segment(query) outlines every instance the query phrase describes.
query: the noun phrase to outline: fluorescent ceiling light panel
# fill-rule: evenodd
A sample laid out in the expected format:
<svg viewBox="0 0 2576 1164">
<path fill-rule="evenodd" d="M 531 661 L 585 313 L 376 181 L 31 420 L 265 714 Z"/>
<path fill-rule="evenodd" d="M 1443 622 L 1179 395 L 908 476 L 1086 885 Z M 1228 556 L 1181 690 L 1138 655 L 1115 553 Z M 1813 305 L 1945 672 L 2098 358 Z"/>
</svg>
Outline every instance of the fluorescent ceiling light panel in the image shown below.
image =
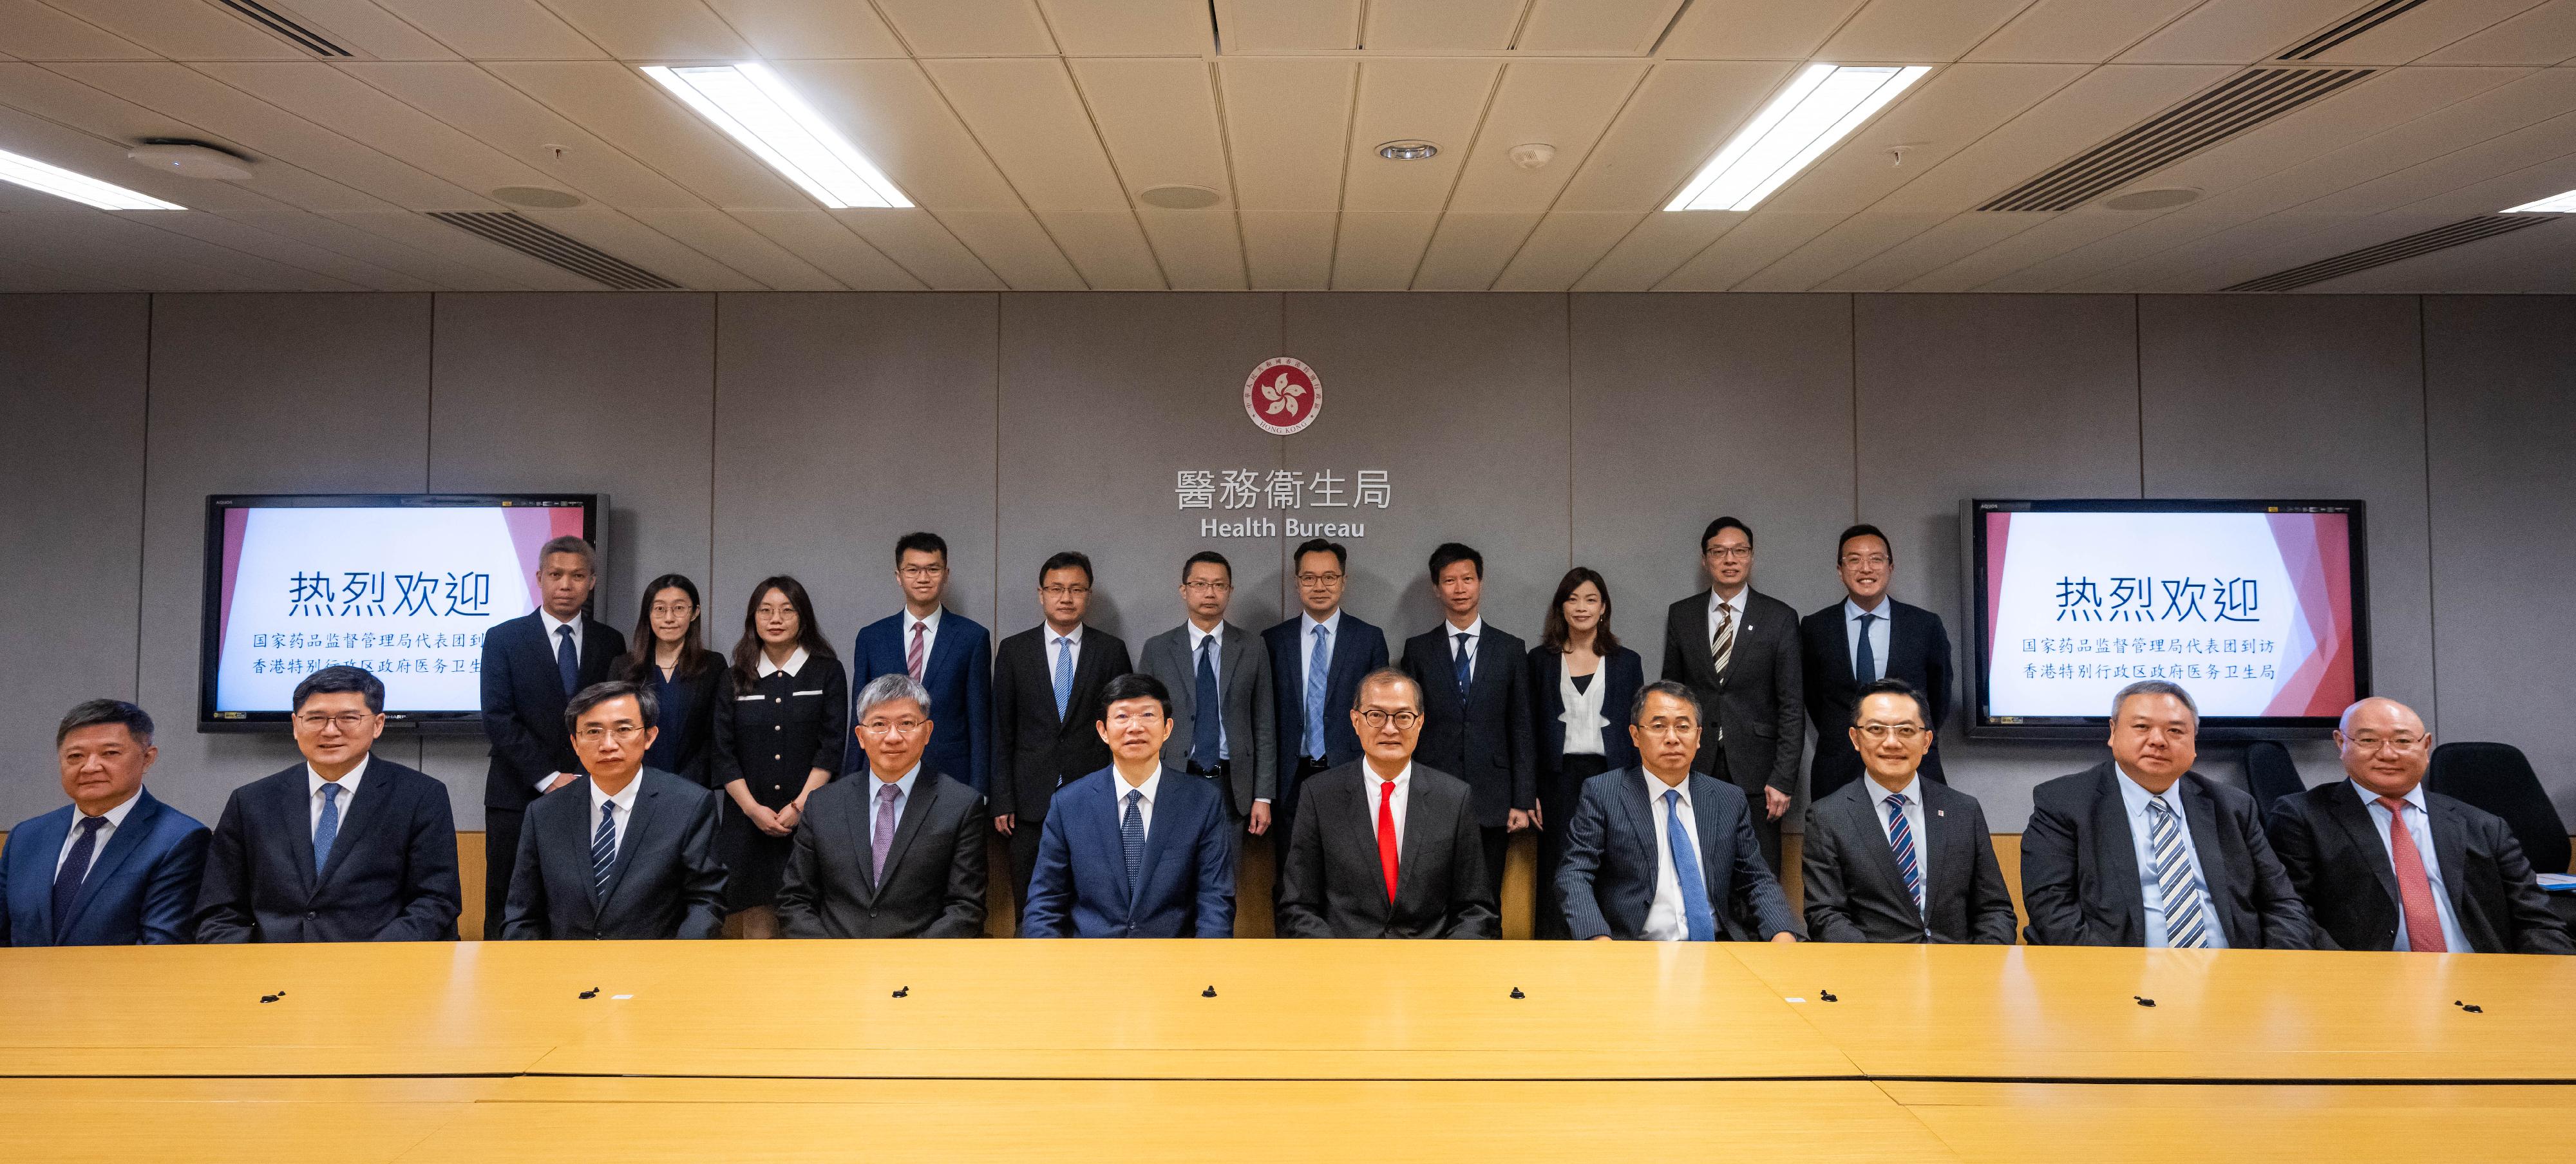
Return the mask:
<svg viewBox="0 0 2576 1164">
<path fill-rule="evenodd" d="M 1928 66 L 1846 66 L 1818 63 L 1808 65 L 1686 185 L 1665 210 L 1750 210 L 1931 70 Z"/>
<path fill-rule="evenodd" d="M 2507 209 L 2501 213 L 2576 213 L 2576 189 L 2564 193 Z"/>
<path fill-rule="evenodd" d="M 0 181 L 5 181 L 105 210 L 183 210 L 187 208 L 0 149 Z"/>
<path fill-rule="evenodd" d="M 829 208 L 908 208 L 915 205 L 880 171 L 764 64 L 743 63 L 713 66 L 645 66 L 641 70 L 765 162 Z"/>
</svg>

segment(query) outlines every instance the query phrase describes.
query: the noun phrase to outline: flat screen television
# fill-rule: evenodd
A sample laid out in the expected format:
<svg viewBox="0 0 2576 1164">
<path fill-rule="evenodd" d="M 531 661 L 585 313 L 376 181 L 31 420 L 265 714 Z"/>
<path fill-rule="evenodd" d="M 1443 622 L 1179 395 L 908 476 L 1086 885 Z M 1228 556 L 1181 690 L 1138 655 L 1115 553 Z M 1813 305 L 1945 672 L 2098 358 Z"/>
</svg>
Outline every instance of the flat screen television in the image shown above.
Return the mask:
<svg viewBox="0 0 2576 1164">
<path fill-rule="evenodd" d="M 2201 739 L 2305 738 L 2326 734 L 2347 705 L 2371 691 L 2364 504 L 2354 500 L 1977 500 L 1966 503 L 1975 682 L 1967 730 L 1971 738 L 2100 739 L 2106 735 L 2112 696 L 2139 679 L 2168 679 L 2189 690 L 2201 711 Z"/>
<path fill-rule="evenodd" d="M 393 495 L 215 495 L 207 498 L 199 716 L 200 731 L 286 730 L 292 691 L 305 675 L 337 663 L 366 667 L 385 683 L 388 721 L 426 725 L 479 723 L 480 644 L 489 627 L 535 610 L 537 550 L 550 538 L 572 533 L 597 543 L 605 499 L 595 494 L 397 494 Z"/>
</svg>

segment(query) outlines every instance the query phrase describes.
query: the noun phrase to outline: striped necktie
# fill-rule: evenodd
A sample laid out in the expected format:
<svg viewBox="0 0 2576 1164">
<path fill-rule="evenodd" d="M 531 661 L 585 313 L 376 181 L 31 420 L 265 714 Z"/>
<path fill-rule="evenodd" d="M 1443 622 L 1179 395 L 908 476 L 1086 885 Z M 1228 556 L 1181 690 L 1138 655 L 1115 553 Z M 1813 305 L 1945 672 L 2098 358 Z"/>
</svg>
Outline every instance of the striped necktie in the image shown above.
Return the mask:
<svg viewBox="0 0 2576 1164">
<path fill-rule="evenodd" d="M 2184 853 L 2180 829 L 2174 811 L 2159 797 L 2149 800 L 2150 843 L 2169 947 L 2181 949 L 2205 947 L 2207 939 L 2207 920 L 2201 901 L 2200 889 Z"/>
<path fill-rule="evenodd" d="M 1122 848 L 1131 904 L 1138 890 L 1145 847 L 1145 830 L 1141 817 L 1140 805 L 1142 797 L 1141 789 L 1130 789 L 1125 796 L 1125 808 L 1120 827 Z"/>
<path fill-rule="evenodd" d="M 1720 677 L 1724 675 L 1731 660 L 1732 650 L 1735 644 L 1734 625 L 1734 613 L 1731 602 L 1721 602 L 1719 607 L 1720 621 L 1713 634 L 1711 648 L 1712 672 Z"/>
<path fill-rule="evenodd" d="M 1891 848 L 1908 892 L 1919 914 L 1928 920 L 1922 875 L 1911 828 L 1904 810 L 1910 799 L 1900 792 L 1887 796 L 1888 831 Z"/>
<path fill-rule="evenodd" d="M 617 841 L 614 824 L 617 807 L 615 801 L 603 801 L 599 825 L 591 844 L 591 859 L 593 870 L 593 890 L 595 896 L 604 897 L 615 861 Z"/>
</svg>

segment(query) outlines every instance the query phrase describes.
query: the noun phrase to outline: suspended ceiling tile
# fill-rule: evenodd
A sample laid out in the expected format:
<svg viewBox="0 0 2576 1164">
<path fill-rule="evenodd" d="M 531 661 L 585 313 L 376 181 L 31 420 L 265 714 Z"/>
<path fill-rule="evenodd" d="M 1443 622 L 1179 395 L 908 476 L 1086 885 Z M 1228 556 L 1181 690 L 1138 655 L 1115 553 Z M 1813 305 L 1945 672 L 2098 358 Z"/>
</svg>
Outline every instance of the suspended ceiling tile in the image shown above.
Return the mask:
<svg viewBox="0 0 2576 1164">
<path fill-rule="evenodd" d="M 983 148 L 1031 209 L 1046 211 L 1123 211 L 1130 205 L 1062 61 L 1053 57 L 927 60 L 923 65 Z"/>
<path fill-rule="evenodd" d="M 370 0 L 281 0 L 263 6 L 360 57 L 382 60 L 455 60 L 459 56 L 439 41 Z"/>
<path fill-rule="evenodd" d="M 1937 164 L 1871 207 L 1876 210 L 1907 212 L 1953 212 L 1969 210 L 2233 73 L 2229 68 L 2206 66 L 2105 66 L 2094 70 L 2042 102 Z"/>
<path fill-rule="evenodd" d="M 2422 116 L 2391 125 L 2352 144 L 2216 194 L 2192 211 L 2203 212 L 2222 207 L 2236 212 L 2236 221 L 2261 213 L 2299 209 L 2419 165 L 2435 162 L 2485 141 L 2560 117 L 2576 103 L 2576 71 L 2552 69 L 2535 72 Z M 2387 209 L 2388 203 L 2355 209 Z"/>
<path fill-rule="evenodd" d="M 1648 70 L 1642 61 L 1524 60 L 1510 64 L 1462 170 L 1449 210 L 1453 213 L 1544 213 L 1576 173 Z M 1513 147 L 1531 142 L 1553 146 L 1556 155 L 1537 169 L 1524 168 L 1509 159 Z"/>
<path fill-rule="evenodd" d="M 1020 198 L 916 61 L 900 59 L 782 62 L 777 68 L 821 116 L 836 126 L 914 202 L 938 209 L 1024 209 Z"/>
<path fill-rule="evenodd" d="M 186 240 L 184 248 L 164 244 L 173 237 L 165 231 L 121 221 L 86 208 L 74 207 L 61 211 L 16 209 L 0 216 L 0 253 L 40 266 L 98 277 L 126 287 L 156 290 L 299 290 L 294 279 L 243 268 L 232 261 L 248 257 Z"/>
<path fill-rule="evenodd" d="M 546 0 L 551 9 L 616 59 L 639 62 L 691 62 L 744 60 L 755 55 L 739 35 L 700 0 Z"/>
<path fill-rule="evenodd" d="M 1733 288 L 1749 291 L 1803 291 L 1816 288 L 1822 282 L 1934 228 L 1953 216 L 1934 214 L 1897 214 L 1862 212 L 1836 222 L 1812 238 L 1733 284 Z"/>
<path fill-rule="evenodd" d="M 933 290 L 947 291 L 982 291 L 1006 289 L 1006 285 L 929 211 L 909 207 L 905 209 L 851 209 L 826 212 Z"/>
<path fill-rule="evenodd" d="M 537 186 L 567 189 L 608 205 L 623 208 L 705 208 L 705 201 L 476 65 L 459 63 L 363 63 L 338 66 L 344 72 L 541 173 Z M 560 157 L 547 147 L 563 147 Z"/>
<path fill-rule="evenodd" d="M 2524 69 L 2464 67 L 2437 69 L 2399 69 L 2377 76 L 2137 180 L 2137 186 L 2179 186 L 2211 191 L 2223 191 L 2336 152 L 2529 75 Z"/>
<path fill-rule="evenodd" d="M 1133 213 L 1124 210 L 1107 212 L 1039 212 L 1039 219 L 1089 287 L 1095 290 L 1164 290 L 1169 288 Z"/>
<path fill-rule="evenodd" d="M 1343 198 L 1345 211 L 1420 213 L 1436 216 L 1446 202 L 1464 162 L 1477 122 L 1494 90 L 1499 64 L 1486 59 L 1416 59 L 1412 60 L 1370 60 L 1362 65 Z M 1428 140 L 1441 149 L 1430 159 L 1393 162 L 1376 153 L 1384 142 L 1407 139 Z M 1336 286 L 1343 278 L 1337 262 Z"/>
<path fill-rule="evenodd" d="M 1057 42 L 1066 56 L 1206 56 L 1215 51 L 1210 8 L 1206 0 L 1039 0 Z"/>
<path fill-rule="evenodd" d="M 2117 58 L 2125 63 L 2249 63 L 2269 58 L 2356 12 L 2356 0 L 2209 0 Z"/>
<path fill-rule="evenodd" d="M 1734 287 L 1848 217 L 1844 215 L 1757 210 L 1745 216 L 1746 220 L 1712 243 L 1655 285 L 1656 290 L 1723 291 Z"/>
<path fill-rule="evenodd" d="M 441 285 L 411 274 L 288 237 L 253 224 L 210 213 L 164 215 L 154 224 L 166 230 L 348 284 L 359 290 L 406 292 L 442 290 Z"/>
<path fill-rule="evenodd" d="M 485 240 L 479 236 L 413 211 L 325 211 L 320 217 L 490 274 L 499 282 L 479 289 L 598 290 L 599 284 Z M 475 287 L 473 282 L 461 279 L 454 284 L 460 288 Z"/>
<path fill-rule="evenodd" d="M 1575 291 L 1648 291 L 1719 238 L 1748 221 L 1750 214 L 1718 211 L 1656 212 L 1644 214 L 1635 226 L 1574 284 Z"/>
<path fill-rule="evenodd" d="M 2447 0 L 2441 3 L 2426 3 L 2400 14 L 2336 46 L 2307 59 L 2322 64 L 2366 64 L 2397 65 L 2407 63 L 2539 7 L 2540 0 Z"/>
<path fill-rule="evenodd" d="M 22 216 L 40 223 L 44 231 L 84 250 L 116 251 L 135 256 L 165 257 L 228 276 L 239 289 L 338 291 L 370 291 L 368 284 L 294 263 L 203 238 L 201 234 L 248 230 L 238 224 L 224 223 L 203 212 L 156 212 L 145 215 L 109 213 L 69 206 L 63 211 Z"/>
<path fill-rule="evenodd" d="M 1213 190 L 1230 206 L 1234 199 L 1208 64 L 1195 58 L 1130 58 L 1069 59 L 1068 63 L 1114 167 L 1130 194 L 1166 184 L 1196 185 Z"/>
<path fill-rule="evenodd" d="M 2104 213 L 2066 213 L 2053 215 L 2033 214 L 1997 214 L 1990 217 L 2037 221 L 2030 227 L 1900 285 L 1897 291 L 1966 291 L 2056 254 L 2134 225 L 2133 217 Z"/>
<path fill-rule="evenodd" d="M 1545 215 L 1492 286 L 1497 291 L 1566 291 L 1618 243 L 1645 216 L 1640 212 L 1557 212 Z"/>
<path fill-rule="evenodd" d="M 1332 211 L 1340 208 L 1352 105 L 1358 65 L 1352 60 L 1279 58 L 1254 60 L 1228 59 L 1217 66 L 1238 205 L 1247 211 Z M 1255 262 L 1254 273 L 1257 287 L 1261 264 Z"/>
<path fill-rule="evenodd" d="M 1797 66 L 1782 61 L 1664 61 L 1655 66 L 1572 178 L 1555 207 L 1559 211 L 1641 211 L 1661 208 L 1698 167 L 1704 164 Z"/>
<path fill-rule="evenodd" d="M 30 0 L 0 0 L 0 47 L 9 56 L 24 60 L 156 59 L 160 54 L 52 7 Z"/>
<path fill-rule="evenodd" d="M 206 0 L 81 0 L 74 16 L 171 59 L 189 61 L 278 59 L 309 59 L 305 51 Z"/>
<path fill-rule="evenodd" d="M 828 291 L 845 289 L 842 284 L 796 254 L 723 212 L 713 210 L 648 209 L 631 212 L 634 219 L 774 291 Z"/>
<path fill-rule="evenodd" d="M 2038 0 L 1963 57 L 1967 61 L 2104 63 L 2204 2 L 2200 0 Z"/>
<path fill-rule="evenodd" d="M 710 7 L 762 57 L 771 60 L 810 58 L 900 58 L 908 55 L 902 43 L 873 7 L 863 2 L 815 2 L 811 0 L 706 0 Z"/>
<path fill-rule="evenodd" d="M 1542 217 L 1539 213 L 1505 213 L 1483 214 L 1454 212 L 1443 216 L 1411 284 L 1414 290 L 1482 291 L 1492 286 Z"/>
<path fill-rule="evenodd" d="M 1685 0 L 1535 0 L 1526 16 L 1514 48 L 1522 55 L 1551 54 L 1606 56 L 1641 56 L 1649 52 L 1671 24 Z"/>
<path fill-rule="evenodd" d="M 876 4 L 917 57 L 1049 56 L 1059 50 L 1033 0 L 875 0 Z"/>
<path fill-rule="evenodd" d="M 535 0 L 375 0 L 388 9 L 466 58 L 477 60 L 522 59 L 586 59 L 606 56 L 601 48 Z"/>
<path fill-rule="evenodd" d="M 1440 218 L 1439 214 L 1347 211 L 1342 215 L 1335 247 L 1331 286 L 1335 290 L 1402 290 L 1408 288 Z"/>
<path fill-rule="evenodd" d="M 2445 65 L 2476 64 L 2521 64 L 2539 66 L 2559 64 L 2576 58 L 2576 0 L 2553 0 L 2427 55 L 2421 63 Z"/>
<path fill-rule="evenodd" d="M 1819 59 L 1842 63 L 1884 64 L 1899 63 L 1930 63 L 1955 61 L 2029 5 L 2032 0 L 1940 0 L 1934 4 L 1918 0 L 1874 0 L 1836 33 L 1818 54 Z"/>
<path fill-rule="evenodd" d="M 1369 0 L 1362 32 L 1362 45 L 1372 52 L 1457 52 L 1498 53 L 1509 49 L 1528 0 Z"/>
<path fill-rule="evenodd" d="M 1664 38 L 1660 52 L 1666 59 L 1771 59 L 1804 60 L 1814 53 L 1864 5 L 1868 0 L 1816 0 L 1804 3 L 1781 3 L 1776 0 L 1696 0 L 1685 9 Z"/>
<path fill-rule="evenodd" d="M 1226 54 L 1294 51 L 1347 50 L 1359 47 L 1362 0 L 1212 0 L 1221 47 Z"/>
<path fill-rule="evenodd" d="M 685 289 L 705 291 L 739 291 L 764 289 L 763 284 L 705 253 L 624 213 L 605 207 L 589 206 L 565 209 L 517 209 L 521 215 L 681 284 Z M 644 213 L 669 214 L 678 212 L 656 210 Z"/>
<path fill-rule="evenodd" d="M 808 209 L 817 203 L 629 66 L 614 62 L 581 61 L 559 62 L 513 61 L 486 63 L 486 68 L 514 87 L 721 209 Z"/>
<path fill-rule="evenodd" d="M 364 142 L 386 155 L 475 192 L 485 193 L 505 185 L 548 185 L 546 174 L 331 66 L 315 62 L 236 62 L 200 64 L 198 71 L 351 140 Z"/>
<path fill-rule="evenodd" d="M 2086 72 L 2086 66 L 2057 64 L 1960 64 L 1944 68 L 1922 82 L 1766 201 L 1763 209 L 1849 212 L 1868 208 L 2062 90 Z"/>
<path fill-rule="evenodd" d="M 1084 280 L 1055 243 L 1027 211 L 992 210 L 943 212 L 939 216 L 942 223 L 1012 290 L 1085 290 Z"/>
<path fill-rule="evenodd" d="M 446 290 L 524 290 L 529 286 L 440 251 L 427 250 L 380 232 L 302 210 L 281 209 L 277 210 L 223 212 L 222 217 L 428 281 Z M 452 230 L 418 215 L 404 213 L 397 216 L 425 220 Z"/>
<path fill-rule="evenodd" d="M 1237 215 L 1243 235 L 1249 285 L 1255 290 L 1319 290 L 1329 287 L 1339 215 L 1330 211 L 1245 211 Z"/>
<path fill-rule="evenodd" d="M 1167 210 L 1140 208 L 1135 214 L 1150 243 L 1158 263 L 1172 290 L 1244 290 L 1248 285 L 1242 245 L 1234 212 L 1226 210 Z"/>
<path fill-rule="evenodd" d="M 1928 273 L 2039 224 L 2048 216 L 1964 213 L 1950 216 L 1939 224 L 1841 272 L 1818 282 L 1813 289 L 1830 292 L 1861 292 L 1890 291 Z"/>
</svg>

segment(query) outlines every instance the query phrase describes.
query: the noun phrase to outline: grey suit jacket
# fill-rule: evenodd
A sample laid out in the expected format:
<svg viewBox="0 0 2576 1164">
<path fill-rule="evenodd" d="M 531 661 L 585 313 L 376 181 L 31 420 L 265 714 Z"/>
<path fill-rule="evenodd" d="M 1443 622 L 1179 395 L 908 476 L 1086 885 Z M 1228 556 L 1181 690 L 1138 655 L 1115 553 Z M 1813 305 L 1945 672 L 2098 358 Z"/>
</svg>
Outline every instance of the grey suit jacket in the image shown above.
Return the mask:
<svg viewBox="0 0 2576 1164">
<path fill-rule="evenodd" d="M 590 780 L 584 776 L 532 802 L 523 827 L 502 930 L 503 939 L 592 939 L 637 940 L 719 937 L 723 919 L 726 870 L 713 851 L 718 815 L 718 795 L 693 781 L 649 767 L 638 772 L 639 793 L 621 835 L 605 892 L 594 892 L 591 866 Z"/>
<path fill-rule="evenodd" d="M 1923 836 L 1915 838 L 1918 856 L 1926 872 L 1925 909 L 1919 911 L 1906 887 L 1870 793 L 1875 785 L 1864 776 L 1815 801 L 1807 813 L 1803 850 L 1805 915 L 1812 940 L 1841 942 L 2013 944 L 2017 920 L 1980 804 L 1972 797 L 1926 778 L 1915 783 L 1923 802 Z"/>
<path fill-rule="evenodd" d="M 1727 670 L 1722 677 L 1715 672 L 1710 654 L 1709 590 L 1702 590 L 1669 607 L 1661 678 L 1685 683 L 1700 697 L 1706 722 L 1694 770 L 1713 771 L 1712 754 L 1723 749 L 1729 782 L 1754 797 L 1766 786 L 1794 796 L 1798 789 L 1805 728 L 1799 616 L 1785 603 L 1747 587 Z"/>
<path fill-rule="evenodd" d="M 1657 816 L 1638 768 L 1610 770 L 1585 782 L 1556 880 L 1571 935 L 1580 940 L 1606 935 L 1621 940 L 1639 939 L 1653 902 L 1660 866 L 1655 832 Z M 1797 929 L 1779 884 L 1771 874 L 1754 833 L 1748 801 L 1741 790 L 1694 771 L 1687 780 L 1699 848 L 1698 861 L 1722 939 L 1763 940 Z"/>
<path fill-rule="evenodd" d="M 1395 897 L 1389 901 L 1374 825 L 1374 783 L 1361 760 L 1320 773 L 1307 782 L 1281 873 L 1280 936 L 1343 938 L 1498 938 L 1498 908 L 1491 894 L 1470 787 L 1463 780 L 1415 763 L 1406 799 Z"/>
<path fill-rule="evenodd" d="M 882 882 L 877 879 L 869 803 L 883 783 L 863 770 L 814 791 L 793 836 L 777 907 L 783 932 L 790 938 L 968 938 L 982 935 L 986 913 L 987 859 L 982 799 L 969 785 L 924 768 L 900 808 Z"/>
<path fill-rule="evenodd" d="M 1263 638 L 1229 622 L 1220 625 L 1218 678 L 1231 787 L 1225 791 L 1234 816 L 1247 817 L 1255 800 L 1276 800 L 1278 767 L 1272 670 Z M 1138 669 L 1164 683 L 1173 701 L 1173 732 L 1164 749 L 1164 765 L 1174 771 L 1187 772 L 1197 714 L 1195 661 L 1190 652 L 1189 626 L 1183 624 L 1150 638 L 1142 647 Z"/>
</svg>

